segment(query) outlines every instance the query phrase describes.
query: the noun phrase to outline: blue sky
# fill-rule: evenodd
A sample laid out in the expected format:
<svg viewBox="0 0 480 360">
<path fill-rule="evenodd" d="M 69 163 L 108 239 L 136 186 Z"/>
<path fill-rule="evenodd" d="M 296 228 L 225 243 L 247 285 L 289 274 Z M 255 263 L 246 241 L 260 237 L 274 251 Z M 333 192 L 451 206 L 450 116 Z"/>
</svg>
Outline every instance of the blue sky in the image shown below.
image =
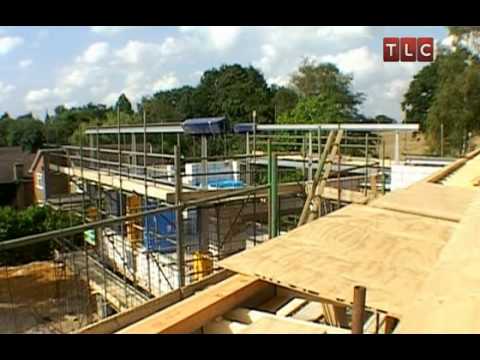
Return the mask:
<svg viewBox="0 0 480 360">
<path fill-rule="evenodd" d="M 157 91 L 183 85 L 196 85 L 203 71 L 222 64 L 237 63 L 254 66 L 260 69 L 269 83 L 287 84 L 289 76 L 297 67 L 303 56 L 309 56 L 319 61 L 333 62 L 344 72 L 352 74 L 354 78 L 354 89 L 365 93 L 367 97 L 361 110 L 369 116 L 382 113 L 401 119 L 400 102 L 411 78 L 425 63 L 383 63 L 382 40 L 384 36 L 433 36 L 437 43 L 448 43 L 448 33 L 446 27 L 368 27 L 364 26 L 346 27 L 209 27 L 189 26 L 167 27 L 98 27 L 0 27 L 0 113 L 7 111 L 14 116 L 31 111 L 43 118 L 46 111 L 52 112 L 56 105 L 76 106 L 91 102 L 111 105 L 123 91 L 135 104 L 143 95 L 150 95 Z"/>
</svg>

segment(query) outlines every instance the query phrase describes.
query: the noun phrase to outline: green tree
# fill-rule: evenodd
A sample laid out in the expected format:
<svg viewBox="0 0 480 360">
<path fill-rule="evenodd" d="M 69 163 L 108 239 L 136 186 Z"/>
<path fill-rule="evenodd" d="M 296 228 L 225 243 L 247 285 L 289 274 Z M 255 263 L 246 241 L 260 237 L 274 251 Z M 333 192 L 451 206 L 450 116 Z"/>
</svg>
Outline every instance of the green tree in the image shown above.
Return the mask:
<svg viewBox="0 0 480 360">
<path fill-rule="evenodd" d="M 294 109 L 288 113 L 284 113 L 279 120 L 283 123 L 322 123 L 331 122 L 335 123 L 351 121 L 358 117 L 358 107 L 362 102 L 365 96 L 361 93 L 355 93 L 351 90 L 353 77 L 349 75 L 342 74 L 338 68 L 333 64 L 318 64 L 314 61 L 307 58 L 300 64 L 298 71 L 291 76 L 290 84 L 294 90 L 299 94 L 300 98 Z"/>
<path fill-rule="evenodd" d="M 80 219 L 75 216 L 70 216 L 66 212 L 54 210 L 48 207 L 40 207 L 32 206 L 21 211 L 17 211 L 10 207 L 0 207 L 0 242 L 26 236 L 80 224 Z M 15 249 L 14 250 L 2 252 L 3 258 L 0 258 L 0 264 L 16 265 L 30 262 L 50 259 L 54 245 L 52 241 L 47 241 Z"/>
<path fill-rule="evenodd" d="M 262 123 L 269 123 L 273 121 L 274 111 L 271 100 L 272 96 L 271 92 L 262 73 L 258 70 L 251 66 L 245 68 L 237 63 L 232 65 L 225 65 L 205 71 L 202 76 L 194 97 L 198 116 L 227 116 L 231 123 L 251 121 L 252 113 L 255 109 L 257 116 L 257 122 Z"/>
<path fill-rule="evenodd" d="M 426 129 L 426 120 L 429 108 L 431 107 L 436 92 L 438 87 L 439 79 L 438 70 L 441 57 L 437 57 L 435 61 L 424 67 L 416 74 L 414 76 L 412 80 L 401 104 L 401 108 L 405 113 L 407 123 L 418 123 L 422 132 Z"/>
<path fill-rule="evenodd" d="M 134 113 L 131 102 L 129 100 L 126 95 L 122 93 L 119 97 L 114 107 L 115 112 L 119 110 L 119 111 L 130 115 Z"/>
<path fill-rule="evenodd" d="M 69 143 L 74 132 L 83 124 L 92 124 L 92 127 L 98 120 L 101 124 L 105 120 L 108 113 L 113 111 L 102 104 L 97 104 L 89 103 L 86 105 L 68 109 L 61 105 L 56 107 L 53 116 L 49 116 L 46 120 L 46 138 L 47 142 L 52 143 L 64 144 Z"/>
<path fill-rule="evenodd" d="M 458 45 L 462 41 L 469 43 L 476 52 L 480 52 L 480 26 L 448 26 L 449 34 L 455 36 L 455 44 Z"/>
<path fill-rule="evenodd" d="M 371 122 L 379 124 L 394 124 L 396 123 L 395 119 L 383 114 L 381 114 L 374 117 Z"/>
<path fill-rule="evenodd" d="M 275 85 L 271 85 L 271 91 L 273 96 L 272 101 L 274 109 L 275 117 L 276 119 L 283 114 L 293 110 L 297 103 L 299 97 L 295 91 L 286 87 L 279 87 Z"/>
<path fill-rule="evenodd" d="M 436 96 L 427 116 L 427 138 L 433 151 L 439 152 L 441 144 L 441 127 L 443 124 L 444 144 L 444 149 L 445 153 L 456 154 L 466 150 L 467 135 L 471 132 L 480 130 L 480 65 L 478 62 L 463 66 L 463 70 L 455 72 L 448 77 L 448 81 L 444 81 Z M 450 64 L 449 68 L 454 65 Z"/>
<path fill-rule="evenodd" d="M 10 116 L 8 113 L 4 113 L 0 119 L 0 146 L 8 146 L 8 139 L 10 131 L 13 125 L 14 121 Z"/>
</svg>

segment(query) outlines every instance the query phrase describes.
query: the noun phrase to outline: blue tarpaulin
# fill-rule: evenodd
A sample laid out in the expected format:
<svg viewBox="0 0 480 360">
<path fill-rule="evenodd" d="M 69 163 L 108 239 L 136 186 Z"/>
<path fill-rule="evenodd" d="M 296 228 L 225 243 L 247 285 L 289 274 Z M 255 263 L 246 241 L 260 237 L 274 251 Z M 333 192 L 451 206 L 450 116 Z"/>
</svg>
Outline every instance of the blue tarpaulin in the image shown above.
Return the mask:
<svg viewBox="0 0 480 360">
<path fill-rule="evenodd" d="M 182 123 L 182 127 L 185 133 L 192 135 L 213 135 L 225 133 L 227 130 L 227 122 L 225 117 L 211 117 L 207 118 L 199 118 L 187 119 Z"/>
<path fill-rule="evenodd" d="M 212 188 L 221 189 L 230 189 L 241 188 L 245 186 L 245 185 L 242 181 L 238 180 L 219 180 L 215 181 L 208 182 L 208 186 Z"/>
<path fill-rule="evenodd" d="M 254 128 L 254 124 L 252 123 L 238 123 L 234 125 L 234 130 L 233 128 L 234 133 L 253 133 Z"/>
<path fill-rule="evenodd" d="M 155 251 L 163 253 L 169 253 L 177 251 L 175 242 L 176 236 L 175 220 L 176 222 L 175 211 L 171 210 L 172 211 L 162 212 L 157 214 L 145 216 L 144 221 L 144 245 L 147 251 Z M 158 207 L 155 203 L 149 202 L 148 209 L 154 209 Z"/>
</svg>

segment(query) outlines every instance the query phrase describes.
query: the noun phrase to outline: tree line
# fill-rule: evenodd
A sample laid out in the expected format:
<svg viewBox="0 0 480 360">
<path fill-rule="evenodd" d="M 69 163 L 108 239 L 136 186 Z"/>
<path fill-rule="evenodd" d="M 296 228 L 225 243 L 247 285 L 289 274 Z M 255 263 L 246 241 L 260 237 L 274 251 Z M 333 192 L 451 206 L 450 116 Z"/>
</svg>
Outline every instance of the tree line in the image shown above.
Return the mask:
<svg viewBox="0 0 480 360">
<path fill-rule="evenodd" d="M 142 98 L 134 109 L 129 99 L 122 93 L 113 107 L 91 103 L 77 107 L 67 108 L 62 105 L 56 107 L 52 115 L 47 114 L 43 122 L 29 114 L 13 119 L 6 112 L 0 119 L 0 146 L 20 146 L 33 152 L 45 143 L 66 144 L 80 144 L 85 127 L 94 126 L 115 125 L 119 114 L 122 124 L 143 123 L 143 111 L 149 123 L 181 122 L 187 118 L 197 117 L 226 116 L 232 125 L 239 122 L 251 122 L 254 109 L 257 123 L 338 123 L 347 122 L 396 123 L 395 119 L 382 114 L 370 118 L 360 113 L 359 107 L 365 100 L 365 94 L 352 91 L 352 75 L 342 73 L 334 64 L 317 62 L 306 57 L 290 77 L 287 86 L 269 85 L 260 71 L 252 66 L 242 66 L 238 64 L 225 65 L 205 71 L 197 86 L 186 86 L 158 92 Z M 480 64 L 478 56 L 478 41 L 480 34 L 478 27 L 449 27 L 449 32 L 457 38 L 454 49 L 440 48 L 435 61 L 424 67 L 414 76 L 401 104 L 405 117 L 406 122 L 420 123 L 421 131 L 425 133 L 432 151 L 438 153 L 442 141 L 440 131 L 443 127 L 445 153 L 457 153 L 464 149 L 469 137 L 480 129 Z M 194 140 L 182 138 L 182 142 L 189 148 L 195 149 Z M 165 146 L 171 147 L 177 139 L 165 136 Z M 235 147 L 235 140 L 228 144 Z M 466 40 L 470 46 L 465 46 Z"/>
<path fill-rule="evenodd" d="M 401 105 L 406 115 L 406 122 L 419 123 L 421 130 L 425 133 L 432 152 L 439 154 L 443 145 L 444 154 L 456 155 L 467 150 L 469 140 L 472 136 L 480 131 L 480 60 L 479 56 L 480 44 L 480 27 L 449 27 L 450 34 L 454 36 L 453 49 L 440 48 L 434 61 L 421 69 L 413 78 L 405 95 Z"/>
<path fill-rule="evenodd" d="M 56 107 L 52 115 L 47 114 L 43 122 L 36 118 L 31 113 L 13 119 L 6 112 L 0 119 L 0 146 L 21 146 L 30 151 L 34 151 L 45 143 L 67 144 L 78 144 L 83 130 L 88 126 L 116 124 L 118 111 L 123 124 L 142 123 L 143 110 L 149 123 L 181 122 L 187 118 L 197 117 L 226 116 L 231 124 L 252 121 L 252 113 L 255 109 L 257 123 L 309 123 L 362 121 L 367 122 L 395 122 L 385 114 L 370 119 L 359 113 L 358 106 L 364 101 L 364 94 L 352 92 L 352 76 L 344 74 L 332 63 L 319 64 L 307 58 L 302 61 L 296 72 L 292 75 L 288 86 L 269 85 L 260 71 L 252 66 L 226 65 L 210 69 L 204 72 L 197 86 L 186 86 L 159 92 L 142 98 L 135 111 L 130 101 L 123 93 L 112 107 L 90 103 L 84 106 L 68 108 L 62 105 Z"/>
</svg>

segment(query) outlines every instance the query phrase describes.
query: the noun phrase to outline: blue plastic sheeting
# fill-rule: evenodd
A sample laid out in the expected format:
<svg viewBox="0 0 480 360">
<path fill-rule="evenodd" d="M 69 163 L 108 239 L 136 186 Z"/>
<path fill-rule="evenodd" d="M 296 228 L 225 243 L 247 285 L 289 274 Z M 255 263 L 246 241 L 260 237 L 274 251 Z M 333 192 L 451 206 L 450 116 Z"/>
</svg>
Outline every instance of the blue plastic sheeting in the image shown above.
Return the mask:
<svg viewBox="0 0 480 360">
<path fill-rule="evenodd" d="M 254 129 L 254 124 L 252 123 L 238 123 L 234 125 L 234 130 L 233 128 L 234 133 L 253 133 Z"/>
<path fill-rule="evenodd" d="M 171 253 L 176 251 L 176 246 L 175 242 L 176 236 L 175 220 L 176 222 L 175 211 L 164 212 L 144 217 L 144 245 L 147 251 L 166 253 Z M 154 202 L 149 201 L 148 209 L 154 209 L 159 206 Z"/>
<path fill-rule="evenodd" d="M 185 133 L 193 135 L 212 135 L 225 133 L 227 130 L 227 122 L 225 117 L 212 117 L 208 118 L 200 118 L 188 119 L 183 122 L 182 127 Z"/>
<path fill-rule="evenodd" d="M 236 180 L 220 180 L 216 181 L 208 182 L 208 186 L 213 188 L 222 189 L 230 189 L 241 188 L 245 186 L 245 185 L 242 181 Z"/>
</svg>

